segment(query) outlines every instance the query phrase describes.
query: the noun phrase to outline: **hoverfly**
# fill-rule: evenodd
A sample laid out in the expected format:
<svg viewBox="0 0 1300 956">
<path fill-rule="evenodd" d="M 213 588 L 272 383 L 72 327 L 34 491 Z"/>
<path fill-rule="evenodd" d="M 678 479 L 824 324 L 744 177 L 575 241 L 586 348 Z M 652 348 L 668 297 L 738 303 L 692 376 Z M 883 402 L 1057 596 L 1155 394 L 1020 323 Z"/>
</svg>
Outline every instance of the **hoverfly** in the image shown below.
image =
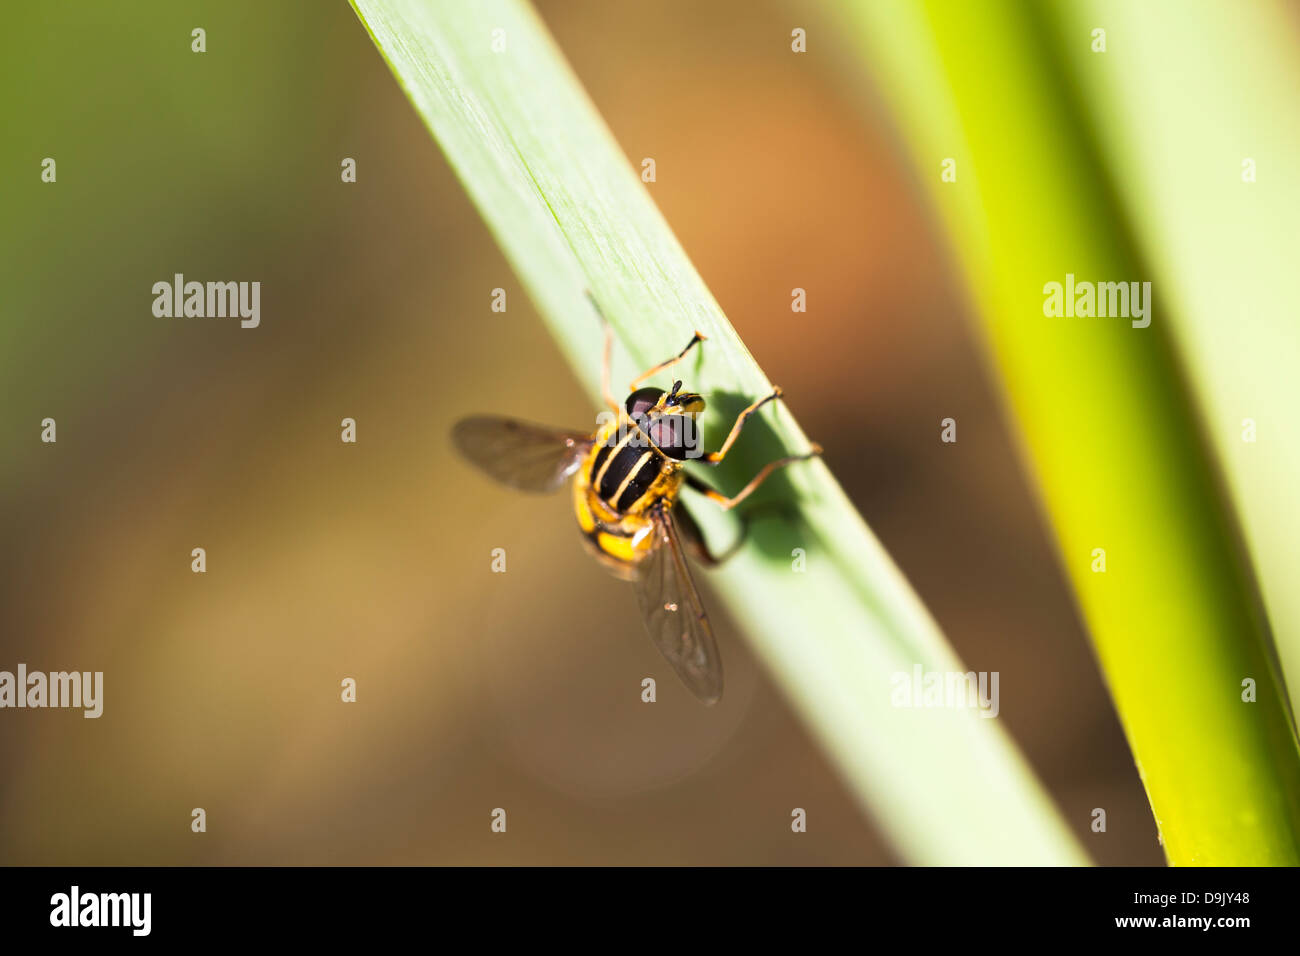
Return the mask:
<svg viewBox="0 0 1300 956">
<path fill-rule="evenodd" d="M 635 582 L 641 612 L 650 637 L 687 687 L 706 704 L 716 703 L 722 692 L 722 667 L 712 630 L 684 558 L 682 540 L 703 563 L 716 564 L 693 521 L 684 513 L 673 513 L 682 482 L 729 510 L 745 499 L 777 468 L 819 455 L 821 448 L 769 462 L 738 494 L 727 498 L 682 468 L 689 460 L 712 466 L 723 461 L 751 414 L 783 394 L 779 388 L 743 409 L 718 452 L 702 452 L 696 439 L 696 422 L 706 400 L 675 382 L 669 391 L 640 384 L 677 363 L 706 338 L 698 331 L 682 351 L 646 371 L 631 383 L 628 397 L 620 404 L 609 389 L 612 331 L 606 321 L 602 369 L 602 393 L 611 413 L 593 434 L 552 428 L 492 415 L 464 418 L 453 427 L 453 440 L 463 456 L 502 484 L 527 492 L 552 492 L 572 475 L 573 506 L 585 544 L 615 575 Z"/>
</svg>

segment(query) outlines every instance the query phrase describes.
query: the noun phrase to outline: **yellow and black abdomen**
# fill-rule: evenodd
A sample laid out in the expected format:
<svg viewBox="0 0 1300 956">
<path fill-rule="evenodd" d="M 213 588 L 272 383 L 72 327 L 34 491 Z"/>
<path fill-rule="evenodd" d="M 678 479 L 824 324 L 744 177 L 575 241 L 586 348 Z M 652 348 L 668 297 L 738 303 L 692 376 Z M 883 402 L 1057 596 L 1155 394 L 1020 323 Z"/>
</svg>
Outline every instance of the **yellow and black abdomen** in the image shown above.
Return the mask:
<svg viewBox="0 0 1300 956">
<path fill-rule="evenodd" d="M 588 478 L 591 486 L 601 501 L 616 515 L 638 512 L 643 509 L 647 493 L 670 464 L 666 457 L 646 441 L 636 429 L 630 429 L 621 436 L 616 432 L 594 449 Z"/>
<path fill-rule="evenodd" d="M 585 539 L 596 555 L 621 576 L 629 576 L 635 565 L 654 545 L 652 519 L 645 513 L 653 504 L 663 501 L 670 505 L 674 502 L 681 482 L 680 466 L 646 441 L 642 433 L 626 422 L 609 424 L 599 431 L 591 452 L 575 476 L 574 487 L 575 512 Z"/>
</svg>

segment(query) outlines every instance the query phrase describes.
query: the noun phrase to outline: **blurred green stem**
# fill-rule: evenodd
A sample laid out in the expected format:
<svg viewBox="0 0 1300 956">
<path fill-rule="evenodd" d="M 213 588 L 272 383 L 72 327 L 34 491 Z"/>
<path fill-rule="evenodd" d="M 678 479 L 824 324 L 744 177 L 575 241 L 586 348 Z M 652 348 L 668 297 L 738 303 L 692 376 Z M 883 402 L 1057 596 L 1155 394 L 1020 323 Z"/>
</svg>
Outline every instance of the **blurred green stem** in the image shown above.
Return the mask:
<svg viewBox="0 0 1300 956">
<path fill-rule="evenodd" d="M 1106 55 L 1092 53 L 1091 23 L 1056 33 L 1051 18 L 1070 6 L 993 0 L 976 4 L 857 1 L 834 5 L 902 125 L 920 179 L 930 191 L 980 315 L 998 372 L 1133 752 L 1169 859 L 1174 864 L 1295 864 L 1300 862 L 1300 759 L 1251 576 L 1237 546 L 1234 527 L 1171 344 L 1174 297 L 1156 276 L 1151 326 L 1135 329 L 1127 319 L 1050 317 L 1044 314 L 1045 285 L 1075 275 L 1081 281 L 1150 281 L 1150 258 L 1139 255 L 1064 63 L 1090 59 L 1081 69 L 1110 70 Z M 1141 47 L 1149 36 L 1112 32 L 1111 46 Z M 956 181 L 940 179 L 944 160 L 955 160 Z M 1121 107 L 1105 100 L 1091 104 L 1095 116 Z M 1186 15 L 1182 4 L 1163 8 L 1173 21 Z M 1205 69 L 1206 47 L 1198 46 L 1194 71 Z M 1148 31 L 1164 30 L 1159 17 L 1146 17 Z M 1115 100 L 1137 94 L 1115 85 Z M 1178 229 L 1214 228 L 1183 220 Z"/>
</svg>

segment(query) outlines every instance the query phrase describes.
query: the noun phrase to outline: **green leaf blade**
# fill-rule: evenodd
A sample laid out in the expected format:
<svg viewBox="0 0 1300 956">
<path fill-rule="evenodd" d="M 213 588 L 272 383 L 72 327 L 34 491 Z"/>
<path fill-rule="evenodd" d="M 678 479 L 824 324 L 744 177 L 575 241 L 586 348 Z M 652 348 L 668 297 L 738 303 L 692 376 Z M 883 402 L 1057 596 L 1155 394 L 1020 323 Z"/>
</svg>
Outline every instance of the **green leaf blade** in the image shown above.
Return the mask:
<svg viewBox="0 0 1300 956">
<path fill-rule="evenodd" d="M 352 0 L 355 9 L 438 142 L 590 395 L 598 400 L 600 329 L 586 292 L 600 302 L 623 347 L 615 371 L 647 367 L 684 345 L 696 328 L 709 336 L 700 387 L 736 400 L 764 394 L 772 388 L 717 305 L 532 9 L 517 0 L 448 3 L 413 0 Z M 969 709 L 898 708 L 891 703 L 892 678 L 918 664 L 928 671 L 965 671 L 920 602 L 820 460 L 786 469 L 777 485 L 796 506 L 786 516 L 758 521 L 746 547 L 710 579 L 781 686 L 836 762 L 851 790 L 878 819 L 900 854 L 912 862 L 940 864 L 1079 864 L 1088 861 L 998 722 Z M 768 459 L 808 449 L 808 441 L 789 410 L 779 403 L 753 421 L 718 476 L 725 490 L 734 491 Z M 715 401 L 704 422 L 706 437 L 725 427 Z M 791 551 L 806 550 L 807 572 L 792 571 Z M 707 530 L 718 519 L 686 502 Z M 492 50 L 493 30 L 504 30 L 505 51 Z"/>
<path fill-rule="evenodd" d="M 1161 282 L 1132 234 L 1131 215 L 1112 188 L 1116 163 L 1142 168 L 1121 149 L 1111 156 L 1088 134 L 1087 109 L 1063 64 L 1092 56 L 1087 68 L 1106 76 L 1117 64 L 1089 52 L 1089 26 L 1145 20 L 1145 29 L 1111 30 L 1110 43 L 1129 45 L 1139 62 L 1161 47 L 1165 20 L 1185 25 L 1194 18 L 1181 4 L 1120 4 L 1077 15 L 1076 6 L 991 0 L 978 5 L 855 2 L 838 7 L 898 117 L 917 169 L 945 223 L 957 262 L 972 296 L 1048 515 L 1132 749 L 1171 863 L 1202 865 L 1295 865 L 1300 862 L 1300 757 L 1251 572 L 1235 543 L 1233 514 L 1217 483 L 1217 463 L 1203 434 L 1177 346 L 1176 282 Z M 1044 286 L 1069 274 L 1087 281 L 1154 280 L 1156 310 L 1150 328 L 1135 329 L 1124 319 L 1044 316 Z M 1164 224 L 1144 231 L 1164 240 L 1205 225 L 1169 212 L 1202 188 L 1184 184 L 1176 202 L 1162 192 Z M 952 156 L 959 162 L 957 183 L 939 181 L 939 160 Z M 1203 41 L 1180 49 L 1213 50 L 1214 22 L 1208 18 L 1199 31 Z M 1154 110 L 1137 121 L 1166 129 L 1169 118 Z M 1096 116 L 1123 109 L 1102 99 L 1089 104 Z M 1092 569 L 1094 548 L 1106 550 L 1105 574 Z M 1096 83 L 1118 99 L 1130 94 L 1114 81 Z M 1187 69 L 1220 79 L 1199 57 Z M 1242 699 L 1246 678 L 1258 686 L 1254 702 Z M 1232 29 L 1243 29 L 1253 17 L 1232 17 Z M 1201 4 L 1198 16 L 1226 10 Z M 1074 24 L 1069 30 L 1054 27 L 1057 17 Z M 1159 165 L 1148 176 L 1170 175 Z"/>
</svg>

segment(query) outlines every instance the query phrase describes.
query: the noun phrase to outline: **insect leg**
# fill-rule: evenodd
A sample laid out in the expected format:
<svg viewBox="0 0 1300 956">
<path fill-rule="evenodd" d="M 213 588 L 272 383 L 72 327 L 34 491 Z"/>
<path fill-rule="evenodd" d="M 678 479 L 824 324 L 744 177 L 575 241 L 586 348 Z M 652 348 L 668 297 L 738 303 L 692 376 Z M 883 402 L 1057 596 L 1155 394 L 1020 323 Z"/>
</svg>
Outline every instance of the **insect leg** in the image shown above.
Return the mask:
<svg viewBox="0 0 1300 956">
<path fill-rule="evenodd" d="M 604 333 L 604 341 L 602 357 L 602 372 L 601 376 L 602 396 L 606 405 L 617 415 L 620 410 L 620 405 L 613 395 L 611 387 L 611 365 L 613 334 L 612 328 L 592 293 L 588 290 L 586 294 L 601 321 Z"/>
<path fill-rule="evenodd" d="M 706 567 L 716 567 L 732 556 L 744 545 L 748 532 L 748 524 L 742 517 L 739 536 L 724 552 L 714 554 L 709 547 L 700 528 L 684 507 L 678 506 L 673 510 L 683 544 L 697 562 Z M 718 493 L 694 475 L 686 473 L 684 477 L 689 487 L 716 500 Z"/>
<path fill-rule="evenodd" d="M 604 326 L 604 342 L 602 360 L 602 374 L 601 381 L 603 401 L 616 416 L 620 410 L 620 405 L 613 395 L 611 388 L 611 359 L 613 335 L 612 327 L 606 322 Z"/>
<path fill-rule="evenodd" d="M 639 384 L 659 372 L 671 367 L 684 358 L 693 347 L 707 338 L 697 330 L 688 344 L 675 356 L 671 357 L 648 370 L 633 380 L 629 387 L 629 392 L 636 390 Z"/>
<path fill-rule="evenodd" d="M 823 449 L 814 442 L 811 451 L 803 454 L 784 457 L 768 463 L 742 490 L 732 497 L 728 497 L 705 485 L 692 481 L 691 486 L 717 503 L 725 510 L 730 510 L 754 492 L 775 470 L 795 462 L 806 460 L 820 455 Z"/>
<path fill-rule="evenodd" d="M 722 447 L 716 452 L 707 453 L 694 460 L 711 465 L 720 463 L 724 458 L 732 445 L 738 437 L 745 423 L 752 414 L 765 404 L 782 396 L 783 392 L 780 387 L 774 387 L 772 392 L 767 396 L 753 403 L 740 413 Z"/>
</svg>

